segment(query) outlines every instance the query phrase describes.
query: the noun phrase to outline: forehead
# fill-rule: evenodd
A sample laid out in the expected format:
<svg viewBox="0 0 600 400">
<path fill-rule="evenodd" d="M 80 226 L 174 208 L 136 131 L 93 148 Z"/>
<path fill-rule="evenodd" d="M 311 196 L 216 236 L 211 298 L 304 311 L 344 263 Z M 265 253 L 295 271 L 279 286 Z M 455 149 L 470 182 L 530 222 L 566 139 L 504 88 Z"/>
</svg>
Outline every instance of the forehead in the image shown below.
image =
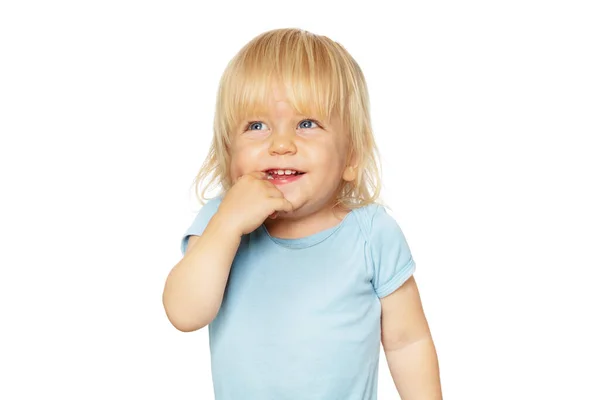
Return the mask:
<svg viewBox="0 0 600 400">
<path fill-rule="evenodd" d="M 270 90 L 268 98 L 269 102 L 275 103 L 282 102 L 288 102 L 288 97 L 286 92 L 283 86 L 279 84 L 274 84 L 269 88 L 272 90 Z"/>
<path fill-rule="evenodd" d="M 295 108 L 292 103 L 284 87 L 279 84 L 272 84 L 267 91 L 264 104 L 260 108 L 261 113 L 274 114 L 293 114 L 298 115 L 302 114 L 302 111 Z"/>
<path fill-rule="evenodd" d="M 290 98 L 284 85 L 277 83 L 271 83 L 267 89 L 263 104 L 256 104 L 252 111 L 259 115 L 275 115 L 282 116 L 287 115 L 304 116 L 314 118 L 326 123 L 339 123 L 339 117 L 335 111 L 328 115 L 320 115 L 315 107 L 313 107 L 308 104 L 303 107 L 299 104 L 300 108 L 296 108 Z"/>
</svg>

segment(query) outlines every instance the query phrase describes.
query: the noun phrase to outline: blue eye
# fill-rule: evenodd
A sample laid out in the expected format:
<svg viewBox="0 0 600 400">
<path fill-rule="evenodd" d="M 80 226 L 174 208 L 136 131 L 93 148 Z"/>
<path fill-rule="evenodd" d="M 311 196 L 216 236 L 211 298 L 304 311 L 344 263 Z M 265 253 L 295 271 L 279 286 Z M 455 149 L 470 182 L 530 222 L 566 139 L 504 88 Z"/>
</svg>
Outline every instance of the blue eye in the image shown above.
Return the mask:
<svg viewBox="0 0 600 400">
<path fill-rule="evenodd" d="M 306 129 L 315 128 L 320 126 L 317 122 L 317 121 L 310 119 L 305 119 L 300 122 L 298 126 L 302 129 Z M 252 130 L 250 131 L 258 130 L 262 130 L 260 126 L 264 126 L 264 123 L 260 121 L 250 121 L 246 126 L 245 130 Z M 310 126 L 310 124 L 314 124 L 316 126 Z M 308 125 L 305 124 L 308 123 Z"/>
<path fill-rule="evenodd" d="M 258 125 L 263 125 L 263 123 L 259 121 L 252 121 L 251 123 L 250 121 L 246 129 L 251 130 L 257 130 L 251 128 L 254 127 Z"/>
<path fill-rule="evenodd" d="M 310 126 L 303 126 L 303 124 L 307 122 L 312 123 L 313 123 L 317 126 L 319 125 L 313 120 L 307 119 L 300 122 L 300 127 L 303 128 L 310 128 Z"/>
</svg>

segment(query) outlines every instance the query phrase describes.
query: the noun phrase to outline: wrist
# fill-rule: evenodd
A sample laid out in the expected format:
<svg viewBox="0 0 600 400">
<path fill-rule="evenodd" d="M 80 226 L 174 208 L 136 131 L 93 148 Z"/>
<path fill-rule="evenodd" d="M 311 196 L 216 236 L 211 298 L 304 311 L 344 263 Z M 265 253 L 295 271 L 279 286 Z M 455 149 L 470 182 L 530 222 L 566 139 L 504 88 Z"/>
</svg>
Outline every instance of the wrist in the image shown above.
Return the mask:
<svg viewBox="0 0 600 400">
<path fill-rule="evenodd" d="M 209 222 L 207 228 L 208 230 L 210 226 L 210 230 L 221 236 L 230 237 L 234 237 L 241 240 L 242 234 L 241 229 L 234 224 L 231 218 L 217 211 L 213 216 Z"/>
</svg>

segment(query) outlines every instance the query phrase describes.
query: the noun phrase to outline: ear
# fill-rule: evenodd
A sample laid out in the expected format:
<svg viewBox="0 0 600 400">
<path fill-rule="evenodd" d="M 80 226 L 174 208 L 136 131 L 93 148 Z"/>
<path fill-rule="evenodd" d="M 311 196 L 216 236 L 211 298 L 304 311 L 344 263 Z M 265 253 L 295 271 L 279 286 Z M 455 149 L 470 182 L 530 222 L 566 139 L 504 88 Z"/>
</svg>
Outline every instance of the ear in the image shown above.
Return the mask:
<svg viewBox="0 0 600 400">
<path fill-rule="evenodd" d="M 344 181 L 351 182 L 357 179 L 358 172 L 358 164 L 357 155 L 351 146 L 348 152 L 347 157 L 347 165 L 343 173 L 342 177 Z"/>
<path fill-rule="evenodd" d="M 356 168 L 352 166 L 348 166 L 344 171 L 342 176 L 343 180 L 349 182 L 354 181 L 357 177 L 357 172 Z"/>
</svg>

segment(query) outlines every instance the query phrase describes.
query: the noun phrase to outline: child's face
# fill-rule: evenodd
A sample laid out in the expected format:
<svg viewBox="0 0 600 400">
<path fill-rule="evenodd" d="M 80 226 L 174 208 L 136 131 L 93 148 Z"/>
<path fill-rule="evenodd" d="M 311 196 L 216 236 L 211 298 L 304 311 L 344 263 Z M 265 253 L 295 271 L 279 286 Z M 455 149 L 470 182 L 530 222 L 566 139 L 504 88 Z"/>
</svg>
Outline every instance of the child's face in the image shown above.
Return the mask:
<svg viewBox="0 0 600 400">
<path fill-rule="evenodd" d="M 238 177 L 254 171 L 284 170 L 293 170 L 303 174 L 281 179 L 276 176 L 269 181 L 274 183 L 294 207 L 294 216 L 298 217 L 314 213 L 331 204 L 343 179 L 352 180 L 352 173 L 348 173 L 347 165 L 348 137 L 339 118 L 335 117 L 328 121 L 311 122 L 310 116 L 297 115 L 291 105 L 286 101 L 284 92 L 276 87 L 270 100 L 268 114 L 252 116 L 251 123 L 243 122 L 232 135 L 230 177 L 233 183 Z"/>
</svg>

